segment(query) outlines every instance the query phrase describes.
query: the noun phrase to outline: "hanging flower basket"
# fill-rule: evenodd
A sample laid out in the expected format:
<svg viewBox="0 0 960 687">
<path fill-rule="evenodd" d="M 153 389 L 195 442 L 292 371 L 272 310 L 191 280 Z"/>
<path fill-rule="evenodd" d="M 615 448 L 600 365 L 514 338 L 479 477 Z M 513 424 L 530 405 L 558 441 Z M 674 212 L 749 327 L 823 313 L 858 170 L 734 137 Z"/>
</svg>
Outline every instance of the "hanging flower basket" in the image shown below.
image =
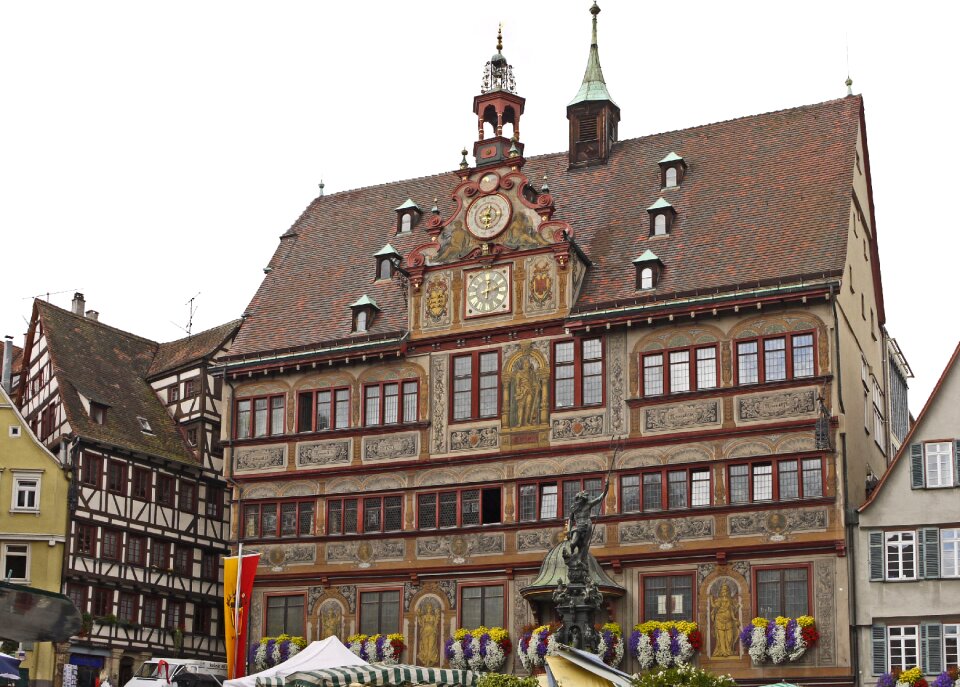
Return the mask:
<svg viewBox="0 0 960 687">
<path fill-rule="evenodd" d="M 307 644 L 304 637 L 282 634 L 277 637 L 264 637 L 257 643 L 251 646 L 249 659 L 257 673 L 284 662 L 301 651 Z"/>
<path fill-rule="evenodd" d="M 559 622 L 549 625 L 543 625 L 523 632 L 519 641 L 518 650 L 518 655 L 524 669 L 531 673 L 544 668 L 546 656 L 555 654 L 557 646 L 555 633 L 560 627 Z"/>
<path fill-rule="evenodd" d="M 445 642 L 445 654 L 451 668 L 463 670 L 469 669 L 475 672 L 497 672 L 502 668 L 512 648 L 512 644 L 507 630 L 501 627 L 479 627 L 472 630 L 460 628 Z"/>
<path fill-rule="evenodd" d="M 661 668 L 667 668 L 689 664 L 696 652 L 701 649 L 702 639 L 697 623 L 688 621 L 649 621 L 635 626 L 630 638 L 630 651 L 637 659 L 643 669 L 649 669 L 655 664 Z"/>
<path fill-rule="evenodd" d="M 347 648 L 362 659 L 372 663 L 397 664 L 405 648 L 404 637 L 400 632 L 386 635 L 380 634 L 371 635 L 357 634 L 350 636 L 347 643 Z"/>
<path fill-rule="evenodd" d="M 610 622 L 596 628 L 599 638 L 597 654 L 606 664 L 612 667 L 618 667 L 622 661 L 625 649 L 623 635 L 621 627 L 618 623 Z"/>
<path fill-rule="evenodd" d="M 801 616 L 795 619 L 779 616 L 773 621 L 763 618 L 755 618 L 742 629 L 739 637 L 742 644 L 747 650 L 753 662 L 759 664 L 770 661 L 776 664 L 797 661 L 818 641 L 819 637 L 814 618 L 810 616 Z"/>
</svg>

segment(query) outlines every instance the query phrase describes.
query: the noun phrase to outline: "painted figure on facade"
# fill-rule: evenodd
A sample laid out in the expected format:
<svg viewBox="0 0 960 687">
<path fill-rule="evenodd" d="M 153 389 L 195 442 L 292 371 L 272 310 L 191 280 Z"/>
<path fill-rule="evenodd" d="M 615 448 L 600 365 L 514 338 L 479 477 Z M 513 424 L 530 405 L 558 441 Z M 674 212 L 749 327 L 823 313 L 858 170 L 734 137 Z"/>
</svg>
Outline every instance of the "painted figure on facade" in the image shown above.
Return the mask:
<svg viewBox="0 0 960 687">
<path fill-rule="evenodd" d="M 517 426 L 525 426 L 538 424 L 540 412 L 540 384 L 536 372 L 531 366 L 529 356 L 522 358 L 519 371 L 515 375 L 514 397 L 517 416 Z"/>
<path fill-rule="evenodd" d="M 738 612 L 740 603 L 731 596 L 728 582 L 723 582 L 718 595 L 712 597 L 711 621 L 714 632 L 714 642 L 712 656 L 718 658 L 735 656 L 735 645 L 737 638 L 739 621 Z"/>
<path fill-rule="evenodd" d="M 420 606 L 417 616 L 418 641 L 417 661 L 420 665 L 430 667 L 439 666 L 439 653 L 438 640 L 440 620 L 440 608 L 432 603 L 425 603 Z"/>
<path fill-rule="evenodd" d="M 605 498 L 609 489 L 609 481 L 608 479 L 602 493 L 592 500 L 586 491 L 581 491 L 574 497 L 568 521 L 566 550 L 563 555 L 565 561 L 570 568 L 575 564 L 585 564 L 585 560 L 588 553 L 594 529 L 590 511 Z"/>
<path fill-rule="evenodd" d="M 321 618 L 320 639 L 324 639 L 331 636 L 339 636 L 340 632 L 342 613 L 339 606 L 334 602 L 329 604 L 325 607 L 321 608 Z"/>
</svg>

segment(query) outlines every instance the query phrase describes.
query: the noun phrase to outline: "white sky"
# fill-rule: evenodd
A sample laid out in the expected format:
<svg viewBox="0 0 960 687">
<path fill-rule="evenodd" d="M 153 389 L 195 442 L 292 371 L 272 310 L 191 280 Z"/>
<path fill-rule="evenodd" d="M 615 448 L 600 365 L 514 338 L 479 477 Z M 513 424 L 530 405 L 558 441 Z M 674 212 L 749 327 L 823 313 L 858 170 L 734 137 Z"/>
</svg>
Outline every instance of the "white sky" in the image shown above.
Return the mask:
<svg viewBox="0 0 960 687">
<path fill-rule="evenodd" d="M 108 324 L 161 341 L 182 337 L 190 298 L 198 293 L 194 332 L 241 315 L 255 291 L 280 235 L 294 222 L 325 180 L 327 193 L 456 169 L 460 149 L 476 136 L 471 97 L 478 93 L 483 64 L 494 51 L 497 22 L 504 21 L 504 53 L 515 68 L 519 93 L 528 99 L 521 132 L 529 156 L 567 149 L 566 104 L 579 88 L 590 42 L 589 0 L 483 3 L 439 0 L 428 2 L 70 1 L 33 1 L 0 4 L 0 249 L 5 279 L 0 294 L 0 331 L 21 344 L 33 296 L 51 292 L 50 301 L 67 308 L 76 289 Z M 960 336 L 960 317 L 956 317 L 958 224 L 949 204 L 960 187 L 956 84 L 958 11 L 948 2 L 648 2 L 602 0 L 600 54 L 608 87 L 622 110 L 621 139 L 838 98 L 844 94 L 848 51 L 855 92 L 864 94 L 889 330 L 899 341 L 915 372 L 910 407 L 918 413 Z"/>
</svg>

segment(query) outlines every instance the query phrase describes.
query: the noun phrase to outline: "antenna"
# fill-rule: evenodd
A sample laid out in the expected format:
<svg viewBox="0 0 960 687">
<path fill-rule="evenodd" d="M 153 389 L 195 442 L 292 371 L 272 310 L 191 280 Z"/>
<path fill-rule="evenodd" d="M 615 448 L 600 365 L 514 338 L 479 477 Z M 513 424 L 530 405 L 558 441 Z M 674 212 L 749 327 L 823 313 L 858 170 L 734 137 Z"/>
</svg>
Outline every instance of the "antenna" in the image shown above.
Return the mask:
<svg viewBox="0 0 960 687">
<path fill-rule="evenodd" d="M 846 59 L 847 73 L 847 77 L 844 83 L 847 87 L 847 95 L 849 96 L 853 95 L 852 88 L 852 84 L 853 82 L 850 76 L 849 44 L 849 36 L 848 31 L 845 35 Z"/>
<path fill-rule="evenodd" d="M 189 306 L 189 315 L 186 329 L 185 330 L 189 337 L 192 333 L 192 329 L 193 319 L 195 313 L 197 309 L 195 302 L 197 298 L 201 292 L 198 292 L 184 304 Z"/>
<path fill-rule="evenodd" d="M 75 292 L 81 292 L 84 290 L 81 286 L 77 288 L 70 289 L 54 292 L 47 292 L 32 296 L 27 297 L 23 297 L 22 300 L 34 300 L 39 298 L 43 298 L 49 303 L 51 295 L 58 295 L 66 293 Z"/>
</svg>

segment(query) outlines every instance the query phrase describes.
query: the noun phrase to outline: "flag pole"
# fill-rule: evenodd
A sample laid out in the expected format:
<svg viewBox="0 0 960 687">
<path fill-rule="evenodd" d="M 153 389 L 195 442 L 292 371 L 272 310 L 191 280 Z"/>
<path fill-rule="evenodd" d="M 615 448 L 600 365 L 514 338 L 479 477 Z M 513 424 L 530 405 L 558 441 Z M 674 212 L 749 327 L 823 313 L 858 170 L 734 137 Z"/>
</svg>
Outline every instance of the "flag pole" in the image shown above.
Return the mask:
<svg viewBox="0 0 960 687">
<path fill-rule="evenodd" d="M 235 675 L 241 648 L 237 644 L 242 633 L 240 631 L 240 617 L 242 608 L 241 599 L 241 588 L 242 566 L 243 552 L 242 554 L 243 542 L 238 542 L 238 562 L 236 580 L 235 600 L 234 607 L 234 634 L 235 650 L 233 672 Z M 245 658 L 246 652 L 246 647 L 242 647 Z"/>
</svg>

